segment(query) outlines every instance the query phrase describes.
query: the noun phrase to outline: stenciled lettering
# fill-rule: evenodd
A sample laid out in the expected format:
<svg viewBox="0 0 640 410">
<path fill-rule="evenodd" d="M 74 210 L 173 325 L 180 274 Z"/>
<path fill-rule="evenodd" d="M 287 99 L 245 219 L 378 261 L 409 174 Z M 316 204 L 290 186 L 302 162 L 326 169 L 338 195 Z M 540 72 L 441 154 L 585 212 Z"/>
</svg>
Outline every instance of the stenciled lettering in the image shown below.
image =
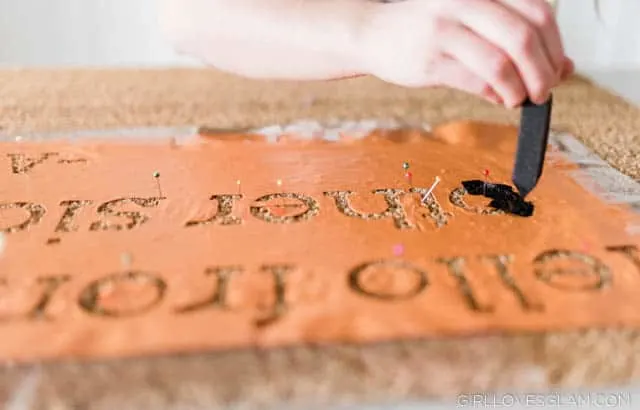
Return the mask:
<svg viewBox="0 0 640 410">
<path fill-rule="evenodd" d="M 402 190 L 398 189 L 378 189 L 371 192 L 377 195 L 383 195 L 386 203 L 387 207 L 384 211 L 376 213 L 365 213 L 355 210 L 348 199 L 355 193 L 351 191 L 332 191 L 324 192 L 324 195 L 334 199 L 337 209 L 344 215 L 365 220 L 379 220 L 389 218 L 393 220 L 396 228 L 401 229 L 415 229 L 415 225 L 408 220 L 406 212 L 401 202 L 401 197 L 406 193 Z"/>
<path fill-rule="evenodd" d="M 410 189 L 410 193 L 418 193 L 420 196 L 420 201 L 421 205 L 426 207 L 428 211 L 428 215 L 433 221 L 436 225 L 436 227 L 440 228 L 444 226 L 448 223 L 448 219 L 452 214 L 445 211 L 432 193 L 422 202 L 422 198 L 429 192 L 429 188 L 417 188 L 415 187 Z"/>
<path fill-rule="evenodd" d="M 541 311 L 543 308 L 540 304 L 532 303 L 528 300 L 521 288 L 517 284 L 514 278 L 509 271 L 508 265 L 514 260 L 512 255 L 503 255 L 487 255 L 482 258 L 490 262 L 494 265 L 501 280 L 506 287 L 515 295 L 523 309 L 528 311 L 532 310 Z"/>
<path fill-rule="evenodd" d="M 37 278 L 36 282 L 42 286 L 42 290 L 38 298 L 32 308 L 25 314 L 18 316 L 0 317 L 0 321 L 14 320 L 23 318 L 29 320 L 52 320 L 53 318 L 47 315 L 46 311 L 55 293 L 61 286 L 63 284 L 71 280 L 70 276 L 62 275 L 60 276 L 50 276 Z M 8 285 L 6 280 L 0 278 L 0 286 L 7 287 Z"/>
<path fill-rule="evenodd" d="M 419 268 L 402 261 L 392 260 L 379 260 L 360 264 L 351 270 L 348 277 L 348 284 L 351 290 L 360 295 L 386 301 L 393 301 L 408 300 L 420 294 L 429 284 L 426 272 Z M 395 275 L 401 270 L 411 271 L 418 279 L 414 287 L 403 294 L 388 292 L 376 291 L 367 289 L 363 281 L 363 275 L 371 270 L 380 268 L 385 274 Z"/>
<path fill-rule="evenodd" d="M 296 193 L 276 193 L 266 195 L 259 198 L 255 201 L 255 204 L 250 207 L 250 213 L 255 217 L 269 223 L 293 223 L 306 221 L 317 215 L 320 210 L 318 202 L 312 197 Z M 304 208 L 303 210 L 293 215 L 287 215 L 281 216 L 274 213 L 271 208 Z M 298 200 L 299 204 L 283 203 L 288 199 Z M 270 206 L 267 202 L 271 202 Z"/>
<path fill-rule="evenodd" d="M 163 198 L 157 197 L 152 197 L 148 198 L 122 198 L 109 201 L 104 203 L 98 207 L 97 212 L 102 215 L 102 219 L 91 224 L 90 231 L 107 230 L 131 230 L 144 224 L 149 220 L 148 216 L 138 211 L 115 211 L 116 207 L 132 203 L 141 207 L 148 208 L 157 207 Z M 123 217 L 129 220 L 127 224 L 117 224 L 108 220 L 108 217 Z"/>
<path fill-rule="evenodd" d="M 242 199 L 243 195 L 215 195 L 211 196 L 210 200 L 217 201 L 217 209 L 216 213 L 207 219 L 203 220 L 196 220 L 188 221 L 185 226 L 189 227 L 194 226 L 198 226 L 211 224 L 226 225 L 238 225 L 242 223 L 242 219 L 232 215 L 233 209 L 234 201 Z"/>
<path fill-rule="evenodd" d="M 59 153 L 53 152 L 41 153 L 38 157 L 33 158 L 21 153 L 8 153 L 7 155 L 11 160 L 11 169 L 14 174 L 26 174 L 31 170 L 37 165 L 41 164 L 53 156 L 57 156 Z"/>
<path fill-rule="evenodd" d="M 124 273 L 114 274 L 94 281 L 87 285 L 81 293 L 79 298 L 78 303 L 82 310 L 91 315 L 115 318 L 119 318 L 137 316 L 149 311 L 163 300 L 167 287 L 167 285 L 163 279 L 153 274 L 136 271 L 130 271 Z M 145 304 L 129 309 L 124 309 L 110 308 L 105 306 L 101 297 L 104 293 L 113 292 L 120 283 L 127 283 L 132 284 L 150 286 L 155 290 L 155 298 Z"/>
<path fill-rule="evenodd" d="M 640 274 L 640 254 L 636 245 L 623 245 L 621 246 L 612 246 L 606 247 L 606 250 L 610 252 L 615 252 L 620 253 L 623 255 L 635 266 Z"/>
<path fill-rule="evenodd" d="M 25 210 L 29 213 L 29 217 L 21 223 L 6 227 L 0 228 L 0 232 L 7 233 L 13 233 L 23 231 L 30 227 L 38 224 L 47 212 L 43 205 L 26 202 L 15 202 L 13 203 L 4 203 L 0 204 L 0 210 L 11 209 L 21 209 Z"/>
<path fill-rule="evenodd" d="M 199 311 L 210 308 L 228 309 L 227 298 L 229 283 L 233 275 L 238 274 L 244 269 L 240 266 L 214 266 L 206 269 L 205 274 L 208 276 L 215 276 L 216 280 L 216 284 L 212 295 L 203 301 L 194 303 L 177 309 L 176 313 L 189 313 Z"/>
<path fill-rule="evenodd" d="M 65 206 L 66 208 L 54 232 L 73 232 L 78 230 L 78 226 L 74 225 L 74 220 L 79 210 L 86 206 L 91 205 L 94 201 L 84 200 L 69 200 L 60 202 L 60 206 Z"/>
<path fill-rule="evenodd" d="M 446 265 L 451 276 L 456 280 L 458 287 L 461 292 L 466 303 L 471 310 L 482 313 L 493 312 L 494 308 L 491 306 L 482 306 L 478 301 L 469 282 L 464 273 L 464 267 L 466 259 L 462 257 L 454 257 L 450 258 L 441 258 L 437 259 L 437 262 Z"/>
<path fill-rule="evenodd" d="M 286 276 L 295 269 L 290 265 L 266 265 L 261 268 L 261 271 L 270 274 L 273 279 L 274 302 L 270 314 L 255 321 L 255 325 L 258 327 L 264 327 L 272 324 L 282 317 L 287 312 L 286 293 Z"/>
<path fill-rule="evenodd" d="M 533 261 L 535 268 L 534 272 L 537 278 L 548 285 L 558 289 L 570 291 L 587 291 L 600 290 L 611 284 L 612 279 L 610 269 L 598 259 L 592 256 L 583 253 L 567 250 L 549 250 L 538 255 Z M 585 269 L 567 269 L 559 268 L 553 269 L 540 267 L 554 261 L 566 261 L 568 260 L 574 260 L 581 263 Z M 562 278 L 568 276 L 584 278 L 596 278 L 596 283 L 585 283 L 578 285 L 573 285 L 554 282 L 554 278 L 558 277 Z"/>
<path fill-rule="evenodd" d="M 56 162 L 59 164 L 67 164 L 86 163 L 87 161 L 87 159 L 83 158 L 63 158 L 65 159 L 60 159 Z"/>
<path fill-rule="evenodd" d="M 504 214 L 504 211 L 498 209 L 485 207 L 473 207 L 467 204 L 464 199 L 468 192 L 464 187 L 458 187 L 451 192 L 449 196 L 449 200 L 451 204 L 468 212 L 480 215 L 499 215 Z"/>
<path fill-rule="evenodd" d="M 27 315 L 28 319 L 39 320 L 48 320 L 53 319 L 46 315 L 46 310 L 52 299 L 54 294 L 61 286 L 63 284 L 71 280 L 71 276 L 51 276 L 38 278 L 38 283 L 43 285 L 43 292 L 35 305 Z"/>
</svg>

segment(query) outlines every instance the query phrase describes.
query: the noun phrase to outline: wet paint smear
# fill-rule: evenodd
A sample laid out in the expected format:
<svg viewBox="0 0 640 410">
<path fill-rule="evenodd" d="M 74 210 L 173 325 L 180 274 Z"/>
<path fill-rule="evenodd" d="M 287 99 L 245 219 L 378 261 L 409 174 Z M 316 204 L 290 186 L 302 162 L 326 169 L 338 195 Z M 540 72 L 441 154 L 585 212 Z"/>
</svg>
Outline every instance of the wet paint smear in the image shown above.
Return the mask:
<svg viewBox="0 0 640 410">
<path fill-rule="evenodd" d="M 481 195 L 493 200 L 488 205 L 493 208 L 498 209 L 510 214 L 519 216 L 528 217 L 532 216 L 534 211 L 534 205 L 530 202 L 524 200 L 518 193 L 514 191 L 512 187 L 504 184 L 496 184 L 487 182 L 480 180 L 471 180 L 467 181 L 463 181 L 462 184 L 468 194 L 476 196 Z"/>
</svg>

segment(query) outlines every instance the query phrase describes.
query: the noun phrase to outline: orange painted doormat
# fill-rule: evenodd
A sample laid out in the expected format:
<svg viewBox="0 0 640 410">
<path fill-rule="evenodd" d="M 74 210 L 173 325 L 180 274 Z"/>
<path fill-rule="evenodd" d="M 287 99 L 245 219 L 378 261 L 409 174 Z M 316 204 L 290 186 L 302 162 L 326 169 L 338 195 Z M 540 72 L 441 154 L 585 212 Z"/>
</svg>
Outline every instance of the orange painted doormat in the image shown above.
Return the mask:
<svg viewBox="0 0 640 410">
<path fill-rule="evenodd" d="M 556 135 L 546 170 L 538 188 L 528 198 L 535 208 L 529 217 L 516 216 L 490 205 L 492 201 L 462 183 L 476 179 L 481 184 L 509 183 L 517 131 L 509 126 L 461 122 L 442 125 L 429 132 L 417 129 L 379 129 L 362 138 L 351 138 L 347 130 L 339 141 L 305 140 L 289 135 L 272 144 L 256 133 L 201 136 L 184 143 L 145 140 L 27 141 L 0 143 L 0 228 L 4 232 L 0 271 L 0 355 L 4 360 L 27 361 L 64 358 L 98 358 L 235 348 L 268 347 L 311 343 L 374 342 L 400 339 L 556 330 L 581 327 L 640 326 L 640 258 L 633 200 L 640 200 L 640 188 L 587 152 L 570 136 Z M 430 195 L 425 195 L 438 176 L 440 181 Z M 490 169 L 489 180 L 484 182 L 484 169 Z"/>
</svg>

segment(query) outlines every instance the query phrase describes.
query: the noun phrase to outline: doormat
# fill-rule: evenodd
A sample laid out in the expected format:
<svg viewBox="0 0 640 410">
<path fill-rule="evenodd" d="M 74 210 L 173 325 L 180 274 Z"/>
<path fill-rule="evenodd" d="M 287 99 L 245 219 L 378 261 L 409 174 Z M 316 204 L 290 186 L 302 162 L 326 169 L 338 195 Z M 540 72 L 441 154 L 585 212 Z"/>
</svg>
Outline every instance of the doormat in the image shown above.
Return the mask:
<svg viewBox="0 0 640 410">
<path fill-rule="evenodd" d="M 138 132 L 108 138 L 105 134 L 43 138 L 22 136 L 0 143 L 0 228 L 2 232 L 0 267 L 0 358 L 21 362 L 68 358 L 93 359 L 229 349 L 340 343 L 366 343 L 399 340 L 640 325 L 640 256 L 638 252 L 640 186 L 593 155 L 569 134 L 553 133 L 547 167 L 538 188 L 522 203 L 514 203 L 510 183 L 517 130 L 509 125 L 457 121 L 433 128 L 366 121 L 322 125 L 310 122 L 252 130 L 192 130 L 185 135 L 146 136 Z"/>
</svg>

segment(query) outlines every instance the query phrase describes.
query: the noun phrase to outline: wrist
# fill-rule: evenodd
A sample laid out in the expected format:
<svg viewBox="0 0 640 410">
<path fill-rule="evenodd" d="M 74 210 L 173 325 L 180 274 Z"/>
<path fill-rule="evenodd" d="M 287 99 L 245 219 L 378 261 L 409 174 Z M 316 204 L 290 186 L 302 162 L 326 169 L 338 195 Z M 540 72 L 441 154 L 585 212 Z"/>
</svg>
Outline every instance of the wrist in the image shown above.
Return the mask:
<svg viewBox="0 0 640 410">
<path fill-rule="evenodd" d="M 370 75 L 369 65 L 368 61 L 374 41 L 371 37 L 372 27 L 375 17 L 379 12 L 380 6 L 384 3 L 378 3 L 367 0 L 353 0 L 341 3 L 347 5 L 343 10 L 342 18 L 336 18 L 335 15 L 329 18 L 337 22 L 341 20 L 343 27 L 347 29 L 335 31 L 347 34 L 331 40 L 334 44 L 333 49 L 336 57 L 341 56 L 342 62 L 338 64 L 343 66 L 345 73 L 341 78 L 346 78 L 355 77 L 363 75 Z M 325 32 L 325 36 L 329 33 Z"/>
</svg>

